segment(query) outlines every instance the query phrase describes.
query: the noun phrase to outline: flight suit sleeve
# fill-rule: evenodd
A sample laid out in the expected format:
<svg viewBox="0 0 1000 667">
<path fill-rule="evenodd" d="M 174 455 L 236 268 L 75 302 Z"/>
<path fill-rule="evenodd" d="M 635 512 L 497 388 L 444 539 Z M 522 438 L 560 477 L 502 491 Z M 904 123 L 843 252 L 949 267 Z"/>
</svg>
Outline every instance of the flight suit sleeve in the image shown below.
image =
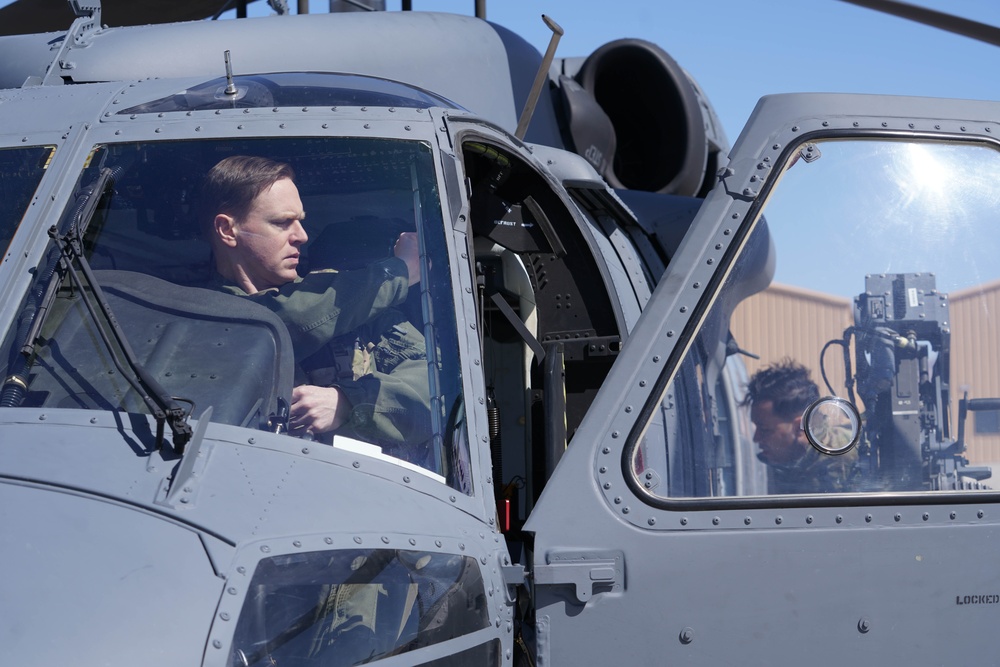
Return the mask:
<svg viewBox="0 0 1000 667">
<path fill-rule="evenodd" d="M 358 328 L 387 309 L 405 300 L 408 290 L 408 271 L 403 260 L 393 257 L 372 264 L 364 269 L 340 272 L 316 272 L 278 288 L 266 290 L 250 296 L 254 300 L 268 307 L 284 321 L 288 329 L 297 359 L 304 359 L 338 336 Z"/>
<path fill-rule="evenodd" d="M 425 444 L 431 438 L 430 397 L 426 351 L 423 337 L 411 324 L 400 317 L 379 318 L 392 321 L 380 333 L 377 344 L 372 352 L 376 370 L 355 380 L 337 383 L 353 405 L 349 421 L 339 429 L 336 433 L 378 444 L 391 454 L 416 462 L 419 456 L 409 456 L 409 450 Z"/>
</svg>

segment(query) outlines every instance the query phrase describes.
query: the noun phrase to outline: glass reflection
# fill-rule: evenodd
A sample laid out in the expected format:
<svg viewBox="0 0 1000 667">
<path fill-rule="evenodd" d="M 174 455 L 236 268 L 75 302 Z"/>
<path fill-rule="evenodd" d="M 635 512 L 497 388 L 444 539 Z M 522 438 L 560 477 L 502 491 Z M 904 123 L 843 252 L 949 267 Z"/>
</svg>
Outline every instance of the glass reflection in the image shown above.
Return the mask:
<svg viewBox="0 0 1000 667">
<path fill-rule="evenodd" d="M 638 479 L 669 479 L 651 492 L 674 497 L 885 491 L 926 491 L 989 488 L 992 467 L 1000 460 L 1000 430 L 994 397 L 1000 396 L 997 309 L 1000 305 L 1000 242 L 992 231 L 999 197 L 1000 160 L 993 146 L 963 143 L 841 140 L 805 144 L 787 160 L 778 185 L 771 192 L 696 339 L 631 460 Z M 853 405 L 861 416 L 860 443 L 847 451 L 824 453 L 810 445 L 802 424 L 804 410 L 823 395 L 837 396 Z M 736 403 L 742 415 L 723 419 L 722 407 Z M 743 373 L 720 374 L 720 356 Z"/>
<path fill-rule="evenodd" d="M 807 408 L 803 418 L 803 427 L 810 443 L 822 453 L 833 455 L 846 453 L 857 444 L 860 435 L 861 417 L 852 403 L 843 399 L 827 397 Z"/>
<path fill-rule="evenodd" d="M 0 212 L 0 249 L 6 249 L 15 232 L 54 153 L 54 147 L 48 146 L 32 147 L 0 150 L 0 199 L 4 204 Z"/>
<path fill-rule="evenodd" d="M 359 549 L 285 555 L 261 560 L 254 574 L 236 627 L 230 661 L 230 667 L 324 665 L 335 667 L 364 664 L 453 639 L 487 627 L 489 620 L 484 583 L 474 558 L 427 552 Z"/>
</svg>

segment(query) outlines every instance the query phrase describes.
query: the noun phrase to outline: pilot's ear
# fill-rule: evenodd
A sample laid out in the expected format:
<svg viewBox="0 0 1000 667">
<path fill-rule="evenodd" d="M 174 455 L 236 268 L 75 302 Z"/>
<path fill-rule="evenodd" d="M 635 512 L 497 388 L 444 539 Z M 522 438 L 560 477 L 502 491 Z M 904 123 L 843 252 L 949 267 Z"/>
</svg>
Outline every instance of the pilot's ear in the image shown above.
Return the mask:
<svg viewBox="0 0 1000 667">
<path fill-rule="evenodd" d="M 213 224 L 213 229 L 216 235 L 223 244 L 230 247 L 236 247 L 236 230 L 235 219 L 231 216 L 223 214 L 218 214 L 215 218 Z"/>
</svg>

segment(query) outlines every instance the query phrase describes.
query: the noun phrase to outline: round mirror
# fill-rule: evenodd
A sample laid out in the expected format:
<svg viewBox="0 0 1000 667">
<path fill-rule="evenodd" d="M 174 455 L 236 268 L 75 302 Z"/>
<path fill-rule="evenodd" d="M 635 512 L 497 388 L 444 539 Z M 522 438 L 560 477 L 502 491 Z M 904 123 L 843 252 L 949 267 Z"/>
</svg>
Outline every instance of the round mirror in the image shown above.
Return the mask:
<svg viewBox="0 0 1000 667">
<path fill-rule="evenodd" d="M 846 400 L 835 397 L 824 397 L 810 405 L 803 414 L 802 427 L 808 440 L 814 448 L 822 453 L 830 455 L 841 455 L 851 450 L 859 442 L 861 420 L 857 408 Z"/>
</svg>

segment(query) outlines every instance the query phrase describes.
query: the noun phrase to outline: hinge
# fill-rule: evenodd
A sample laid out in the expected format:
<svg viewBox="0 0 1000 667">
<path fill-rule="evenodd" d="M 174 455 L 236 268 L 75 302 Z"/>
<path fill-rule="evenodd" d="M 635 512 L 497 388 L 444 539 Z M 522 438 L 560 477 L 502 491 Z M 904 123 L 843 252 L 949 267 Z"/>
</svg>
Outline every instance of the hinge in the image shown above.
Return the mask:
<svg viewBox="0 0 1000 667">
<path fill-rule="evenodd" d="M 749 202 L 758 196 L 771 171 L 772 165 L 767 157 L 757 160 L 744 159 L 738 163 L 733 163 L 721 169 L 718 173 L 719 180 L 724 182 L 726 191 L 732 198 Z"/>
<path fill-rule="evenodd" d="M 505 565 L 500 568 L 504 583 L 508 586 L 520 586 L 525 584 L 526 580 L 526 571 L 523 565 L 517 564 Z"/>
<path fill-rule="evenodd" d="M 564 552 L 549 552 L 546 556 L 546 564 L 536 566 L 534 572 L 534 585 L 559 585 L 568 584 L 574 587 L 576 596 L 579 601 L 585 603 L 592 598 L 595 593 L 619 591 L 623 590 L 625 579 L 625 564 L 623 552 L 619 551 L 568 551 Z"/>
<path fill-rule="evenodd" d="M 452 154 L 455 152 L 455 145 L 453 139 L 452 133 L 449 127 L 449 119 L 446 111 L 440 112 L 433 110 L 429 110 L 428 113 L 432 120 L 435 126 L 438 145 L 442 152 Z"/>
</svg>

